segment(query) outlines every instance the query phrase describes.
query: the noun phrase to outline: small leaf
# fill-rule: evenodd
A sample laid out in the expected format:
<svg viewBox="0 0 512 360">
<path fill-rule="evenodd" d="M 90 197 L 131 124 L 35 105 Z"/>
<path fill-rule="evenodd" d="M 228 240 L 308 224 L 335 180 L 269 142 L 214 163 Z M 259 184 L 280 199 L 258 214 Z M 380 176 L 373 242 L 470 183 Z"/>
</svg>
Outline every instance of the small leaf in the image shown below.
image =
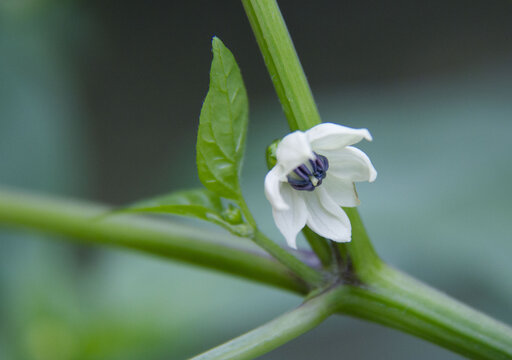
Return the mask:
<svg viewBox="0 0 512 360">
<path fill-rule="evenodd" d="M 224 205 L 220 197 L 214 193 L 206 189 L 194 189 L 192 190 L 180 191 L 146 200 L 141 201 L 124 208 L 115 211 L 112 213 L 139 213 L 143 212 L 178 215 L 197 218 L 214 223 L 223 227 L 235 234 L 241 236 L 248 236 L 252 233 L 252 228 L 244 223 L 243 219 L 233 215 L 239 213 L 239 209 L 230 204 Z"/>
<path fill-rule="evenodd" d="M 194 189 L 190 190 L 180 191 L 165 195 L 145 200 L 140 201 L 118 211 L 121 212 L 141 212 L 164 213 L 194 217 L 206 220 L 210 220 L 216 218 L 222 219 L 221 215 L 224 209 L 220 198 L 213 193 L 205 189 Z"/>
<path fill-rule="evenodd" d="M 212 42 L 213 60 L 211 65 L 209 90 L 201 110 L 197 144 L 197 162 L 199 177 L 204 186 L 222 197 L 237 200 L 240 196 L 239 177 L 241 169 L 241 162 L 243 157 L 248 121 L 248 99 L 239 68 L 232 54 L 218 38 L 214 37 Z"/>
</svg>

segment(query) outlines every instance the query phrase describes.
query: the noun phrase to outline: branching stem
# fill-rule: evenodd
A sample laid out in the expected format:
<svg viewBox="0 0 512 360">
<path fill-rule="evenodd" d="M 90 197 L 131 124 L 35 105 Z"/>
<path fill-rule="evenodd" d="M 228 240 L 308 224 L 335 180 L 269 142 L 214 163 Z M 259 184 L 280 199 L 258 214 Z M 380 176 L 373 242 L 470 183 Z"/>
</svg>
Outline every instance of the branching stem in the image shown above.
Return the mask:
<svg viewBox="0 0 512 360">
<path fill-rule="evenodd" d="M 342 293 L 341 289 L 333 289 L 308 300 L 297 308 L 261 326 L 223 344 L 193 358 L 192 360 L 246 360 L 253 359 L 268 352 L 281 345 L 312 329 L 318 325 L 330 315 L 338 310 Z"/>
</svg>

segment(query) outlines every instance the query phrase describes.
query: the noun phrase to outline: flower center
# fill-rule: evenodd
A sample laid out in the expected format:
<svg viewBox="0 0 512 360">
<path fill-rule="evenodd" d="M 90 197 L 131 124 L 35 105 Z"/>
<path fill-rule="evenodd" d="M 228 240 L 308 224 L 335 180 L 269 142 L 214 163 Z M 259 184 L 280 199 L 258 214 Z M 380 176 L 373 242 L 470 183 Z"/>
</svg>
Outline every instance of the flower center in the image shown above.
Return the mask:
<svg viewBox="0 0 512 360">
<path fill-rule="evenodd" d="M 291 173 L 287 177 L 288 182 L 294 189 L 298 190 L 313 191 L 317 187 L 322 184 L 322 180 L 326 177 L 326 173 L 329 167 L 329 163 L 326 157 L 315 153 L 315 160 L 309 160 L 309 164 L 303 164 L 298 167 Z"/>
</svg>

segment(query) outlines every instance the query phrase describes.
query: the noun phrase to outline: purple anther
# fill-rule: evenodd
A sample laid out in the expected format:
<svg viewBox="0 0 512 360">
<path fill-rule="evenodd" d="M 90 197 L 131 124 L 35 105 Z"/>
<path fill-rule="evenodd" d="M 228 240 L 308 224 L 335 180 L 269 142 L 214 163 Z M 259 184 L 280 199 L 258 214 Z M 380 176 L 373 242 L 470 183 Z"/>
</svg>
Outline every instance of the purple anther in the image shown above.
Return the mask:
<svg viewBox="0 0 512 360">
<path fill-rule="evenodd" d="M 322 180 L 326 177 L 326 172 L 329 167 L 329 164 L 327 158 L 321 155 L 315 154 L 315 160 L 309 160 L 309 168 L 305 163 L 296 168 L 293 172 L 298 177 L 289 175 L 287 178 L 289 183 L 294 189 L 298 190 L 313 191 L 317 187 L 322 184 Z M 316 178 L 315 184 L 314 185 L 311 179 Z"/>
<path fill-rule="evenodd" d="M 291 178 L 289 175 L 288 180 L 289 183 L 294 189 L 299 190 L 311 191 L 315 188 L 311 182 L 312 181 L 308 178 L 307 180 L 297 179 Z"/>
<path fill-rule="evenodd" d="M 294 173 L 298 175 L 301 178 L 305 180 L 309 180 L 309 177 L 311 174 L 310 170 L 303 164 L 304 165 L 301 165 L 294 170 Z"/>
</svg>

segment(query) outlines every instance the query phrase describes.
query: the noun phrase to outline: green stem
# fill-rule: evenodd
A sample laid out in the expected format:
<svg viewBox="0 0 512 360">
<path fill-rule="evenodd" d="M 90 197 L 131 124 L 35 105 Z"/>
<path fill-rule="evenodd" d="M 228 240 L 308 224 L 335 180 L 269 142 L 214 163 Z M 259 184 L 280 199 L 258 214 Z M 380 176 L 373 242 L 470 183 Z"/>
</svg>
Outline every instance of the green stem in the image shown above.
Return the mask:
<svg viewBox="0 0 512 360">
<path fill-rule="evenodd" d="M 396 270 L 382 263 L 379 269 L 372 276 L 367 278 L 365 285 L 360 287 L 350 286 L 345 286 L 346 294 L 341 301 L 341 312 L 350 315 L 380 323 L 384 325 L 398 329 L 437 344 L 455 352 L 473 359 L 485 359 L 489 360 L 512 359 L 512 329 L 505 325 Z"/>
<path fill-rule="evenodd" d="M 477 359 L 512 359 L 512 329 L 485 315 L 459 302 L 384 264 L 378 257 L 372 245 L 356 208 L 345 208 L 352 225 L 353 237 L 352 242 L 344 246 L 357 281 L 362 283 L 357 287 L 347 287 L 347 298 L 343 299 L 342 312 L 393 327 L 412 334 L 469 357 Z"/>
<path fill-rule="evenodd" d="M 306 130 L 320 123 L 320 117 L 308 83 L 280 10 L 275 0 L 242 0 L 245 10 L 271 78 L 289 124 L 291 130 Z"/>
<path fill-rule="evenodd" d="M 335 289 L 310 299 L 297 308 L 251 331 L 193 358 L 193 360 L 226 360 L 235 359 L 240 360 L 249 359 L 253 359 L 266 353 L 310 330 L 318 325 L 330 315 L 337 311 L 340 302 L 340 298 L 343 292 L 339 289 Z"/>
<path fill-rule="evenodd" d="M 242 0 L 243 5 L 278 96 L 291 130 L 306 130 L 320 123 L 321 119 L 304 72 L 287 28 L 277 3 L 275 0 Z M 324 266 L 332 260 L 332 254 L 326 255 L 325 240 L 310 238 L 305 234 L 313 250 L 324 265 Z"/>
<path fill-rule="evenodd" d="M 310 289 L 320 286 L 324 281 L 323 275 L 318 271 L 310 267 L 301 261 L 270 239 L 264 234 L 258 230 L 257 230 L 253 239 L 254 242 L 265 250 L 294 273 L 310 285 Z"/>
<path fill-rule="evenodd" d="M 351 263 L 352 271 L 357 274 L 358 279 L 363 282 L 376 271 L 380 271 L 380 266 L 382 262 L 375 251 L 363 224 L 357 208 L 343 208 L 350 220 L 352 228 L 352 242 L 340 245 L 340 255 L 348 259 Z"/>
<path fill-rule="evenodd" d="M 304 73 L 285 23 L 278 6 L 276 0 L 242 0 L 245 10 L 262 53 L 268 70 L 275 86 L 277 94 L 282 105 L 291 130 L 300 130 L 305 131 L 321 122 L 319 114 Z M 351 220 L 353 231 L 353 241 L 347 246 L 354 264 L 360 272 L 372 271 L 368 267 L 380 261 L 375 253 L 360 219 L 356 208 L 344 208 Z M 323 257 L 321 253 L 316 254 Z"/>
<path fill-rule="evenodd" d="M 251 238 L 255 244 L 259 246 L 267 252 L 279 262 L 288 268 L 301 279 L 310 285 L 310 288 L 320 285 L 323 281 L 323 276 L 316 270 L 310 267 L 304 263 L 270 239 L 258 229 L 257 224 L 242 195 L 241 195 L 238 204 L 247 221 L 254 228 L 254 233 Z"/>
<path fill-rule="evenodd" d="M 200 230 L 193 226 L 185 226 L 136 216 L 124 215 L 100 221 L 92 220 L 107 212 L 108 208 L 92 203 L 55 199 L 12 191 L 0 190 L 0 224 L 33 229 L 53 234 L 64 235 L 66 240 L 75 239 L 87 242 L 139 250 L 145 252 L 225 272 L 296 292 L 304 293 L 308 291 L 308 286 L 283 266 L 272 259 L 251 244 L 243 245 L 248 242 L 241 239 L 234 241 L 219 238 L 226 236 L 219 234 L 214 242 L 212 233 Z"/>
<path fill-rule="evenodd" d="M 330 245 L 328 240 L 320 236 L 314 232 L 308 227 L 306 226 L 302 231 L 305 237 L 311 248 L 317 255 L 324 268 L 329 268 L 333 261 L 333 253 Z"/>
<path fill-rule="evenodd" d="M 257 253 L 250 253 L 242 246 L 236 246 L 228 241 L 211 242 L 211 233 L 191 228 L 138 217 L 126 216 L 96 223 L 90 220 L 106 211 L 105 207 L 83 202 L 72 202 L 7 191 L 0 191 L 0 224 L 29 228 L 49 233 L 67 236 L 88 242 L 133 249 L 222 271 L 302 294 L 306 293 L 307 287 L 278 263 Z M 374 261 L 368 267 L 372 271 L 363 271 L 362 254 L 367 244 L 360 240 L 365 238 L 355 237 L 348 247 L 358 278 L 364 282 L 358 285 L 344 285 L 340 304 L 342 313 L 381 323 L 418 336 L 470 357 L 482 359 L 512 359 L 512 329 L 391 268 L 379 261 Z M 354 224 L 360 221 L 353 210 L 349 215 Z"/>
</svg>

